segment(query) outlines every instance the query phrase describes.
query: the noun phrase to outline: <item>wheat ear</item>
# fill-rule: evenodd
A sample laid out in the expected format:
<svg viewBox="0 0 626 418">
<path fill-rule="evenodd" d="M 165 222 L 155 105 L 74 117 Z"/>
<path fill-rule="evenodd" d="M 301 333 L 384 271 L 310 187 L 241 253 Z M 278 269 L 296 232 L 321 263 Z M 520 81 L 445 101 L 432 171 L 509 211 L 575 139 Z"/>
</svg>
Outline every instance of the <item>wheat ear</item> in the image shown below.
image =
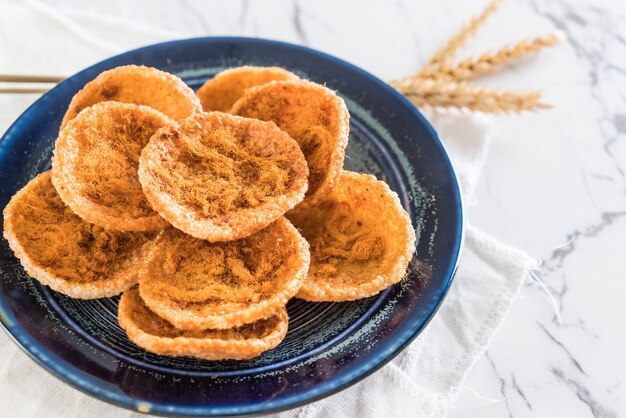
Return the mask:
<svg viewBox="0 0 626 418">
<path fill-rule="evenodd" d="M 499 6 L 502 0 L 491 0 L 481 14 L 475 17 L 456 34 L 430 58 L 425 68 L 425 70 L 432 66 L 435 66 L 450 59 L 454 53 L 459 48 L 469 39 L 491 14 L 493 14 Z"/>
<path fill-rule="evenodd" d="M 543 36 L 527 41 L 523 41 L 511 46 L 504 47 L 492 53 L 485 53 L 477 58 L 466 58 L 454 66 L 444 63 L 437 66 L 431 66 L 420 72 L 420 77 L 427 78 L 465 80 L 483 74 L 495 71 L 504 64 L 530 54 L 536 52 L 545 47 L 553 46 L 564 40 L 564 36 L 561 32 Z"/>
<path fill-rule="evenodd" d="M 475 111 L 480 111 L 492 113 L 499 113 L 516 112 L 550 108 L 551 106 L 542 102 L 540 92 L 495 91 L 463 82 L 457 82 L 411 77 L 409 78 L 390 82 L 390 84 L 403 94 L 417 106 L 446 107 L 466 108 Z"/>
</svg>

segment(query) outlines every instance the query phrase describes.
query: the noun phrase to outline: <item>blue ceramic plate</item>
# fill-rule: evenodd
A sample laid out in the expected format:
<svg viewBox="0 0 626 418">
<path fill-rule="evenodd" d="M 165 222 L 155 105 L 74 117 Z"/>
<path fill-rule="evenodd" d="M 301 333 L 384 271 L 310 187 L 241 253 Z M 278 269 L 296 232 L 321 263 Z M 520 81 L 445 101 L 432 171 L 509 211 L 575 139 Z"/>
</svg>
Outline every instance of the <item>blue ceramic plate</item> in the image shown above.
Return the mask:
<svg viewBox="0 0 626 418">
<path fill-rule="evenodd" d="M 130 342 L 116 323 L 117 298 L 88 301 L 73 300 L 38 284 L 27 276 L 4 240 L 0 240 L 0 320 L 10 335 L 26 353 L 57 377 L 93 396 L 134 410 L 170 415 L 231 415 L 260 413 L 290 408 L 328 396 L 371 374 L 400 352 L 428 323 L 442 301 L 454 275 L 462 241 L 462 207 L 458 183 L 445 150 L 431 126 L 411 104 L 382 81 L 352 65 L 331 56 L 299 46 L 258 39 L 232 38 L 204 38 L 170 42 L 142 48 L 109 59 L 74 75 L 40 98 L 13 124 L 0 141 L 0 208 L 6 206 L 11 196 L 38 173 L 48 169 L 59 124 L 73 94 L 102 71 L 125 64 L 144 64 L 176 74 L 195 89 L 221 69 L 242 65 L 279 66 L 338 91 L 345 100 L 351 113 L 350 139 L 345 164 L 346 169 L 371 173 L 391 184 L 411 216 L 419 240 L 407 279 L 374 297 L 350 303 L 308 303 L 295 299 L 288 304 L 290 319 L 288 336 L 280 346 L 254 360 L 215 362 L 150 355 Z"/>
</svg>

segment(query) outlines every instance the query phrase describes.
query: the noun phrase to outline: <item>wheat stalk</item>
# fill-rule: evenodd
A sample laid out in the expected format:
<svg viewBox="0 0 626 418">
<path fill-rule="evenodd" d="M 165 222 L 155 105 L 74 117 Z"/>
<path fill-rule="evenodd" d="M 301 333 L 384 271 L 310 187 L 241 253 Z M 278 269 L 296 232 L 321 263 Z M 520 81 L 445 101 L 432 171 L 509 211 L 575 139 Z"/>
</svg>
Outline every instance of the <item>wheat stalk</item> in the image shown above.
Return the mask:
<svg viewBox="0 0 626 418">
<path fill-rule="evenodd" d="M 426 70 L 432 66 L 436 66 L 450 59 L 456 50 L 462 46 L 476 31 L 492 13 L 496 11 L 502 0 L 491 0 L 480 15 L 476 16 L 455 35 L 436 53 L 429 60 L 424 70 Z"/>
<path fill-rule="evenodd" d="M 563 37 L 562 33 L 556 33 L 533 39 L 529 41 L 523 41 L 511 46 L 506 46 L 492 53 L 485 53 L 477 58 L 468 58 L 463 60 L 454 66 L 444 63 L 428 67 L 420 72 L 419 77 L 424 78 L 448 79 L 463 80 L 494 71 L 499 67 L 506 63 L 532 53 L 534 53 L 545 47 L 553 46 L 562 41 Z"/>
<path fill-rule="evenodd" d="M 417 106 L 466 108 L 475 111 L 480 111 L 492 113 L 499 113 L 516 112 L 550 108 L 550 105 L 541 102 L 541 94 L 537 92 L 495 91 L 463 82 L 455 82 L 440 80 L 412 77 L 390 82 L 393 87 L 403 94 Z"/>
<path fill-rule="evenodd" d="M 448 64 L 452 56 L 500 5 L 501 0 L 491 0 L 481 14 L 475 17 L 455 35 L 433 56 L 422 70 L 413 76 L 389 82 L 389 84 L 403 94 L 417 106 L 446 107 L 466 108 L 475 111 L 498 113 L 516 112 L 548 108 L 552 106 L 542 102 L 540 92 L 496 91 L 470 84 L 462 80 L 491 71 L 509 61 L 559 42 L 561 37 L 557 34 L 541 37 L 502 48 L 494 53 L 486 53 L 475 59 L 466 59 L 455 65 Z"/>
</svg>

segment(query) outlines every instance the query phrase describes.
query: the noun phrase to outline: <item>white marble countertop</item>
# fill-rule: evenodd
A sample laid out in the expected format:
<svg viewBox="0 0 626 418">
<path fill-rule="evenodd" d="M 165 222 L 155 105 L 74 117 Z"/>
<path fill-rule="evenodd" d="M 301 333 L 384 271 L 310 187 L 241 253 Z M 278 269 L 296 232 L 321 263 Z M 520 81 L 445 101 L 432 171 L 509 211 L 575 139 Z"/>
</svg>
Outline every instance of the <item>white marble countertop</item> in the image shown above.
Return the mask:
<svg viewBox="0 0 626 418">
<path fill-rule="evenodd" d="M 468 216 L 476 226 L 544 261 L 538 274 L 554 296 L 558 315 L 546 293 L 535 283 L 527 283 L 485 355 L 478 361 L 462 388 L 451 417 L 524 416 L 611 417 L 626 416 L 626 327 L 620 322 L 626 314 L 626 279 L 626 151 L 626 5 L 620 0 L 508 0 L 461 55 L 559 29 L 567 34 L 568 42 L 478 82 L 488 86 L 541 90 L 555 107 L 539 113 L 499 117 L 487 162 Z M 337 55 L 385 79 L 412 74 L 436 48 L 486 3 L 482 0 L 415 1 L 338 1 L 194 1 L 154 0 L 97 2 L 47 0 L 63 13 L 72 8 L 130 18 L 173 31 L 199 35 L 239 35 L 267 37 L 306 45 Z M 2 120 L 14 120 L 19 114 L 3 115 Z"/>
</svg>

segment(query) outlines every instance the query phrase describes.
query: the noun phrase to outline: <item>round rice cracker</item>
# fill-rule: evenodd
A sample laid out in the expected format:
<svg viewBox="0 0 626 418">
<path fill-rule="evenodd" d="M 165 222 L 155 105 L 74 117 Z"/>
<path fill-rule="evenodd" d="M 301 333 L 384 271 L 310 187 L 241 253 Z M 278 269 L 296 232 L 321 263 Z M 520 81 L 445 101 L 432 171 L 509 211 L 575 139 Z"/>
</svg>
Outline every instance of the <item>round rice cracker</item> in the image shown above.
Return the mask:
<svg viewBox="0 0 626 418">
<path fill-rule="evenodd" d="M 121 298 L 118 309 L 118 321 L 120 325 L 127 333 L 129 340 L 148 351 L 159 355 L 180 356 L 186 356 L 210 360 L 221 360 L 232 359 L 236 360 L 251 359 L 279 345 L 286 335 L 288 327 L 288 315 L 285 308 L 281 308 L 274 314 L 267 318 L 235 328 L 220 330 L 188 331 L 180 330 L 151 311 L 141 298 L 137 287 L 125 291 Z"/>
<path fill-rule="evenodd" d="M 298 76 L 280 67 L 263 67 L 244 66 L 226 70 L 219 73 L 213 78 L 207 81 L 196 93 L 200 99 L 204 111 L 215 111 L 228 112 L 236 101 L 243 96 L 246 90 L 252 87 L 263 85 L 272 81 L 293 80 L 299 80 Z"/>
<path fill-rule="evenodd" d="M 75 214 L 61 200 L 51 182 L 51 176 L 49 171 L 37 176 L 13 196 L 11 200 L 4 210 L 4 236 L 13 252 L 29 275 L 50 288 L 71 297 L 81 299 L 91 299 L 115 296 L 136 284 L 141 263 L 148 254 L 150 246 L 157 233 L 152 232 L 125 232 L 109 230 L 87 223 Z"/>
<path fill-rule="evenodd" d="M 306 161 L 296 142 L 272 123 L 234 116 L 219 112 L 197 114 L 157 131 L 143 151 L 140 160 L 138 174 L 145 195 L 153 208 L 175 227 L 195 237 L 213 242 L 228 241 L 243 238 L 264 228 L 303 200 L 308 185 L 307 181 L 308 171 Z"/>
<path fill-rule="evenodd" d="M 117 67 L 103 72 L 94 79 L 85 85 L 72 99 L 61 123 L 61 129 L 85 108 L 104 101 L 115 101 L 149 106 L 165 114 L 174 120 L 185 118 L 193 113 L 202 111 L 202 107 L 199 99 L 191 88 L 186 85 L 181 79 L 171 74 L 151 67 L 131 65 Z"/>
<path fill-rule="evenodd" d="M 152 209 L 143 192 L 137 173 L 141 151 L 158 129 L 173 122 L 162 113 L 147 106 L 116 102 L 102 102 L 85 109 L 67 124 L 61 132 L 56 142 L 52 162 L 52 181 L 62 200 L 78 215 L 87 221 L 106 228 L 128 231 L 142 231 L 159 230 L 169 226 L 168 222 Z"/>
<path fill-rule="evenodd" d="M 397 195 L 387 184 L 371 175 L 343 171 L 338 183 L 324 201 L 315 207 L 299 208 L 286 215 L 301 232 L 311 245 L 311 265 L 306 279 L 296 297 L 309 301 L 349 301 L 373 296 L 402 279 L 415 250 L 415 232 L 408 214 L 403 208 Z"/>
<path fill-rule="evenodd" d="M 212 243 L 194 238 L 173 228 L 165 231 L 157 240 L 139 277 L 139 291 L 143 300 L 152 311 L 181 330 L 195 331 L 210 329 L 227 329 L 250 323 L 269 316 L 284 307 L 300 288 L 306 275 L 310 262 L 309 245 L 287 219 L 282 217 L 262 231 L 243 239 L 224 243 Z"/>
<path fill-rule="evenodd" d="M 333 188 L 341 172 L 349 134 L 349 113 L 343 100 L 330 89 L 312 82 L 300 80 L 273 82 L 247 90 L 243 97 L 234 104 L 229 113 L 267 121 L 272 121 L 297 141 L 305 156 L 309 170 L 309 187 L 306 197 L 300 206 L 314 205 L 322 200 Z"/>
</svg>

